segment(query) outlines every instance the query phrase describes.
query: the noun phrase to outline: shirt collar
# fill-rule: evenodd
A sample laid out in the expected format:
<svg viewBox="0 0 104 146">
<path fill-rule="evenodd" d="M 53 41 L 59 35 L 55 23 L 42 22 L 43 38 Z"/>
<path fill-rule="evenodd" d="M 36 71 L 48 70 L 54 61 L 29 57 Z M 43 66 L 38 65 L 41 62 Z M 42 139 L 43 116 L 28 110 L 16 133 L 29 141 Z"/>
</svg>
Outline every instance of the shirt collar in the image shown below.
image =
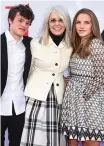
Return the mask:
<svg viewBox="0 0 104 146">
<path fill-rule="evenodd" d="M 15 40 L 8 29 L 5 31 L 5 33 L 7 40 L 8 43 L 13 42 L 18 43 L 22 42 L 23 38 L 23 35 L 19 41 Z"/>
</svg>

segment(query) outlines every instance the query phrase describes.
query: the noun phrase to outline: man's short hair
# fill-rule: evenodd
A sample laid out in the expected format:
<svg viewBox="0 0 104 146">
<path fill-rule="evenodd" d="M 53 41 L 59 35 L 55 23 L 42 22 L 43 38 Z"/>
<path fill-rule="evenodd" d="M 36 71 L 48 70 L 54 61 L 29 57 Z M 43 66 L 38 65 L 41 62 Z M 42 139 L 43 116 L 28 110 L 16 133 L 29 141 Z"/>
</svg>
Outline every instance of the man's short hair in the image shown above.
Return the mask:
<svg viewBox="0 0 104 146">
<path fill-rule="evenodd" d="M 28 5 L 24 5 L 20 4 L 16 6 L 14 6 L 9 10 L 8 19 L 11 19 L 13 21 L 17 13 L 20 12 L 18 13 L 26 19 L 30 20 L 30 25 L 34 19 L 34 15 L 32 10 Z"/>
</svg>

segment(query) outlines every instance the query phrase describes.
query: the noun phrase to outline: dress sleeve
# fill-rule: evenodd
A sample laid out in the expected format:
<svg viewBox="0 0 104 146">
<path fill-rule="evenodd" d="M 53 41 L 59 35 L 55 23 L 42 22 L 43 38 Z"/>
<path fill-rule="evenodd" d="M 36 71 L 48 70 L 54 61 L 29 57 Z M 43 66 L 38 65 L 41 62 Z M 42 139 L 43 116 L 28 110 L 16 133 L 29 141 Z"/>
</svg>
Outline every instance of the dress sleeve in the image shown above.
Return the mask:
<svg viewBox="0 0 104 146">
<path fill-rule="evenodd" d="M 97 39 L 93 41 L 91 45 L 92 51 L 92 58 L 93 66 L 92 66 L 94 70 L 94 75 L 93 80 L 89 80 L 87 83 L 87 85 L 84 91 L 84 96 L 85 100 L 87 100 L 93 96 L 98 90 L 99 92 L 99 90 L 103 85 L 104 87 L 104 44 L 99 40 Z"/>
</svg>

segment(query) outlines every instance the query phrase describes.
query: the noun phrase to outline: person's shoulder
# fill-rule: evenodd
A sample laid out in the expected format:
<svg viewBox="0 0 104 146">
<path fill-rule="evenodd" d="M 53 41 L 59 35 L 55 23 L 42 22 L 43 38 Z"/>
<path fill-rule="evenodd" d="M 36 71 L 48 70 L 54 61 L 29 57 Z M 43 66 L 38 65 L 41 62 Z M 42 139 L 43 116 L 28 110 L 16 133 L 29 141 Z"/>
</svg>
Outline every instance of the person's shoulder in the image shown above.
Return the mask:
<svg viewBox="0 0 104 146">
<path fill-rule="evenodd" d="M 23 40 L 31 41 L 33 38 L 28 36 L 23 36 Z"/>
<path fill-rule="evenodd" d="M 4 37 L 5 36 L 5 32 L 4 31 L 1 35 L 0 33 L 0 37 Z"/>
<path fill-rule="evenodd" d="M 101 34 L 104 35 L 104 29 Z"/>
<path fill-rule="evenodd" d="M 5 43 L 6 41 L 6 37 L 5 32 L 1 34 L 0 37 L 0 43 L 1 45 Z"/>
<path fill-rule="evenodd" d="M 100 53 L 104 54 L 104 45 L 103 41 L 97 38 L 94 38 L 91 42 L 92 55 L 93 54 L 100 54 Z"/>
<path fill-rule="evenodd" d="M 104 45 L 103 41 L 101 39 L 95 38 L 91 40 L 91 45 L 96 46 L 100 46 Z"/>
<path fill-rule="evenodd" d="M 36 37 L 32 39 L 31 44 L 31 45 L 34 44 L 38 44 L 40 40 L 40 38 L 38 37 Z"/>
<path fill-rule="evenodd" d="M 101 34 L 103 40 L 104 42 L 104 29 Z"/>
<path fill-rule="evenodd" d="M 35 42 L 36 42 L 40 40 L 40 38 L 38 37 L 36 37 L 31 40 Z"/>
</svg>

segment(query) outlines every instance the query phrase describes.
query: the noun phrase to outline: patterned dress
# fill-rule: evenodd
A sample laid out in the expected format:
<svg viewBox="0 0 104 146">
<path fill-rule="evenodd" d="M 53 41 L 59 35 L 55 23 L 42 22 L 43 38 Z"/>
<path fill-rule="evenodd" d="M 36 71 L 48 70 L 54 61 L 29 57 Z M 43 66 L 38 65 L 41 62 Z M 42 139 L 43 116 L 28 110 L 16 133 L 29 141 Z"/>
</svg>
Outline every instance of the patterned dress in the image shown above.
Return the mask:
<svg viewBox="0 0 104 146">
<path fill-rule="evenodd" d="M 69 66 L 71 71 L 70 75 L 69 82 L 66 88 L 62 106 L 62 117 L 61 119 L 63 132 L 67 137 L 69 139 L 76 139 L 80 141 L 91 140 L 104 141 L 104 47 L 103 43 L 99 40 L 94 38 L 91 42 L 90 47 L 92 51 L 92 55 L 91 55 L 85 59 L 79 57 L 78 55 L 74 54 L 71 59 L 70 62 Z"/>
</svg>

